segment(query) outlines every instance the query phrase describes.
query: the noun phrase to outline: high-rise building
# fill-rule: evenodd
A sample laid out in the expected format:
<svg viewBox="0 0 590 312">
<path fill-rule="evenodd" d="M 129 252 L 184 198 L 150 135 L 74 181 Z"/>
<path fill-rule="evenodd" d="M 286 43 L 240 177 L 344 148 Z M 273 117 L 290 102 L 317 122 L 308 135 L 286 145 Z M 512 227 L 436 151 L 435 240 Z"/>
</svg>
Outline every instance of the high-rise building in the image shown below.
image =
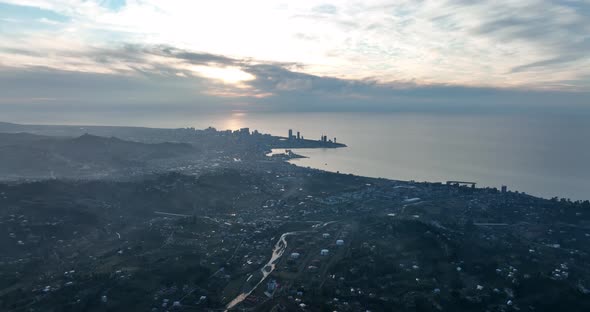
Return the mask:
<svg viewBox="0 0 590 312">
<path fill-rule="evenodd" d="M 301 132 L 297 131 L 297 140 L 300 140 L 300 133 Z"/>
<path fill-rule="evenodd" d="M 506 193 L 507 191 L 507 186 L 506 185 L 502 185 L 501 190 L 502 193 Z"/>
<path fill-rule="evenodd" d="M 290 129 L 288 131 L 288 139 L 291 140 L 293 136 L 293 131 L 294 130 Z"/>
</svg>

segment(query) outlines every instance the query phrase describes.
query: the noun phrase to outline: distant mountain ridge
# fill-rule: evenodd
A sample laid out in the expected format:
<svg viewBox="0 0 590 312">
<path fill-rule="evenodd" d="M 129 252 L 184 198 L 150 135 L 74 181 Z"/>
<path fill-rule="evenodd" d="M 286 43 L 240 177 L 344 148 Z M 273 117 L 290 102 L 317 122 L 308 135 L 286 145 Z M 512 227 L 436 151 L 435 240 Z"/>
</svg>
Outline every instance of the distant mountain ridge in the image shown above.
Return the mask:
<svg viewBox="0 0 590 312">
<path fill-rule="evenodd" d="M 165 161 L 181 157 L 199 152 L 194 146 L 184 143 L 167 143 L 149 144 L 122 140 L 114 137 L 109 138 L 86 134 L 76 138 L 58 137 L 51 137 L 27 133 L 0 133 L 0 174 L 6 179 L 21 177 L 26 178 L 61 177 L 96 177 L 121 174 L 122 172 L 144 168 L 156 161 Z"/>
</svg>

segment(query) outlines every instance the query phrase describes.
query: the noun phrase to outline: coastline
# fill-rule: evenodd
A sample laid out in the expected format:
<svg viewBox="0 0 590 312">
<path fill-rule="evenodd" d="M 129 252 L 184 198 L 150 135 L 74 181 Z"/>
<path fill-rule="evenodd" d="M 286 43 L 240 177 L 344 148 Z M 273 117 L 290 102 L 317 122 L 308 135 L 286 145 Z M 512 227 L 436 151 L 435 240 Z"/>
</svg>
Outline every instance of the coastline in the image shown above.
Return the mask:
<svg viewBox="0 0 590 312">
<path fill-rule="evenodd" d="M 476 189 L 486 189 L 500 191 L 504 185 L 508 187 L 507 191 L 511 193 L 524 195 L 546 200 L 551 200 L 556 198 L 570 200 L 574 202 L 590 200 L 590 197 L 582 198 L 568 198 L 562 194 L 550 195 L 552 196 L 529 192 L 520 190 L 517 186 L 503 184 L 495 185 L 491 183 L 486 183 L 486 179 L 467 179 L 455 176 L 440 177 L 439 179 L 419 179 L 414 177 L 404 178 L 390 176 L 386 174 L 382 175 L 385 172 L 379 172 L 379 174 L 372 174 L 368 172 L 349 171 L 341 168 L 342 164 L 338 163 L 338 158 L 334 161 L 330 161 L 330 157 L 322 157 L 321 160 L 314 158 L 314 153 L 320 152 L 333 153 L 335 150 L 326 149 L 293 149 L 293 153 L 302 156 L 288 159 L 285 159 L 285 162 L 301 168 L 317 170 L 338 174 L 351 175 L 361 177 L 411 183 L 421 183 L 437 185 L 446 184 L 447 182 L 455 180 L 475 182 L 477 185 Z"/>
</svg>

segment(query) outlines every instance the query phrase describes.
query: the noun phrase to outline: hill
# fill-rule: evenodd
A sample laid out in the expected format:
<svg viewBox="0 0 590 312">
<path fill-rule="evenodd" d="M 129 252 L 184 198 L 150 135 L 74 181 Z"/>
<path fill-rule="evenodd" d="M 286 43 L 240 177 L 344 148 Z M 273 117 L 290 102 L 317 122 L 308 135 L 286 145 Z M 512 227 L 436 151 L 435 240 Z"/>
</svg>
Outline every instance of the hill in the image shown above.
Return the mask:
<svg viewBox="0 0 590 312">
<path fill-rule="evenodd" d="M 196 153 L 197 149 L 191 145 L 183 143 L 167 143 L 149 144 L 122 140 L 114 137 L 109 138 L 85 134 L 75 138 L 50 137 L 24 133 L 0 133 L 0 173 L 5 179 L 28 178 L 64 177 L 73 178 L 83 178 L 126 175 L 135 171 L 148 170 L 148 166 L 157 168 L 157 162 L 169 162 Z"/>
</svg>

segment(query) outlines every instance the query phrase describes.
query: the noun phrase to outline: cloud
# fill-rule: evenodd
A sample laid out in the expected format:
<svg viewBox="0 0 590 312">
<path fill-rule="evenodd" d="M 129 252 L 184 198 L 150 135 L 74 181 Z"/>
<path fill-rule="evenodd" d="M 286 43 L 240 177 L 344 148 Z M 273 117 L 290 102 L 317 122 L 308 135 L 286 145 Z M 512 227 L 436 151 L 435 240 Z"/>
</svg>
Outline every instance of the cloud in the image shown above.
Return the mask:
<svg viewBox="0 0 590 312">
<path fill-rule="evenodd" d="M 409 81 L 403 81 L 384 83 L 372 80 L 355 80 L 324 77 L 294 71 L 283 64 L 251 62 L 220 57 L 195 57 L 200 62 L 210 65 L 209 60 L 221 60 L 233 66 L 240 64 L 240 69 L 253 77 L 237 84 L 220 82 L 179 69 L 179 64 L 185 64 L 184 51 L 178 49 L 158 66 L 137 64 L 128 68 L 138 68 L 131 72 L 91 73 L 37 67 L 21 68 L 0 68 L 0 112 L 22 111 L 37 114 L 45 112 L 135 112 L 139 114 L 155 114 L 176 112 L 227 111 L 235 109 L 254 111 L 398 111 L 457 112 L 543 111 L 549 108 L 564 110 L 584 107 L 590 94 L 586 92 L 532 91 L 509 89 L 439 85 L 422 85 Z M 111 58 L 119 54 L 121 59 L 138 60 L 149 60 L 152 55 L 161 55 L 165 47 L 127 48 L 111 53 Z M 172 74 L 179 71 L 187 75 Z M 555 103 L 567 103 L 557 107 Z"/>
<path fill-rule="evenodd" d="M 322 4 L 312 8 L 312 11 L 316 13 L 323 14 L 332 15 L 337 13 L 338 12 L 338 8 L 335 6 L 331 4 Z"/>
<path fill-rule="evenodd" d="M 234 59 L 218 55 L 207 53 L 197 53 L 179 49 L 173 47 L 167 46 L 159 46 L 149 50 L 144 50 L 144 52 L 181 59 L 188 61 L 193 64 L 200 64 L 200 65 L 212 63 L 226 65 L 237 65 L 238 61 Z"/>
<path fill-rule="evenodd" d="M 568 56 L 564 57 L 558 57 L 540 61 L 530 63 L 522 65 L 515 67 L 511 70 L 511 73 L 515 73 L 527 71 L 533 69 L 540 68 L 544 68 L 553 65 L 568 63 L 570 63 L 575 61 L 580 58 L 576 56 Z"/>
<path fill-rule="evenodd" d="M 511 73 L 515 73 L 539 69 L 550 69 L 554 70 L 557 66 L 572 65 L 578 66 L 585 61 L 587 64 L 590 60 L 588 53 L 590 53 L 590 36 L 589 36 L 580 42 L 568 42 L 566 46 L 561 48 L 564 49 L 558 55 L 558 56 L 547 59 L 520 65 L 512 68 Z"/>
<path fill-rule="evenodd" d="M 529 62 L 526 61 L 527 55 L 519 55 L 518 51 L 514 51 L 513 55 L 525 61 L 513 67 L 508 73 L 513 74 L 535 69 L 537 76 L 540 70 L 546 70 L 548 74 L 556 69 L 563 70 L 565 65 L 570 65 L 568 71 L 579 71 L 576 67 L 580 62 L 590 60 L 590 18 L 590 5 L 581 1 L 551 1 L 531 0 L 508 3 L 510 4 L 496 2 L 470 6 L 469 12 L 481 21 L 469 29 L 470 33 L 478 37 L 486 38 L 498 44 L 528 47 L 534 54 L 528 56 Z"/>
<path fill-rule="evenodd" d="M 525 0 L 508 2 L 451 0 L 447 1 L 375 0 L 329 3 L 308 0 L 283 2 L 264 0 L 251 3 L 220 0 L 214 3 L 175 1 L 126 1 L 25 0 L 10 1 L 12 10 L 22 9 L 14 21 L 0 31 L 0 101 L 3 109 L 23 107 L 57 107 L 64 105 L 97 109 L 150 109 L 209 110 L 232 109 L 239 103 L 241 109 L 336 111 L 381 110 L 429 111 L 492 110 L 562 107 L 564 101 L 578 107 L 586 102 L 590 86 L 590 6 L 584 2 L 560 0 Z M 32 19 L 35 27 L 24 27 Z"/>
<path fill-rule="evenodd" d="M 40 10 L 65 17 L 67 22 L 52 26 L 58 29 L 30 32 L 22 27 L 15 29 L 19 36 L 0 33 L 0 41 L 10 43 L 23 39 L 32 42 L 42 33 L 70 43 L 89 46 L 118 44 L 163 45 L 198 52 L 196 63 L 205 61 L 221 63 L 234 59 L 266 60 L 272 62 L 305 64 L 305 71 L 317 75 L 356 79 L 374 79 L 382 81 L 410 80 L 415 79 L 424 83 L 453 84 L 475 86 L 515 87 L 519 86 L 544 88 L 560 85 L 560 81 L 575 81 L 588 74 L 589 70 L 585 68 L 589 57 L 587 41 L 590 30 L 590 5 L 583 1 L 555 0 L 524 0 L 507 2 L 451 0 L 400 1 L 370 0 L 359 2 L 339 2 L 335 5 L 321 1 L 305 0 L 295 2 L 263 0 L 249 3 L 222 0 L 211 3 L 176 1 L 118 1 L 32 0 L 20 1 L 4 0 L 24 10 Z M 213 55 L 231 56 L 223 60 L 206 60 Z M 558 63 L 546 60 L 563 60 Z"/>
</svg>

